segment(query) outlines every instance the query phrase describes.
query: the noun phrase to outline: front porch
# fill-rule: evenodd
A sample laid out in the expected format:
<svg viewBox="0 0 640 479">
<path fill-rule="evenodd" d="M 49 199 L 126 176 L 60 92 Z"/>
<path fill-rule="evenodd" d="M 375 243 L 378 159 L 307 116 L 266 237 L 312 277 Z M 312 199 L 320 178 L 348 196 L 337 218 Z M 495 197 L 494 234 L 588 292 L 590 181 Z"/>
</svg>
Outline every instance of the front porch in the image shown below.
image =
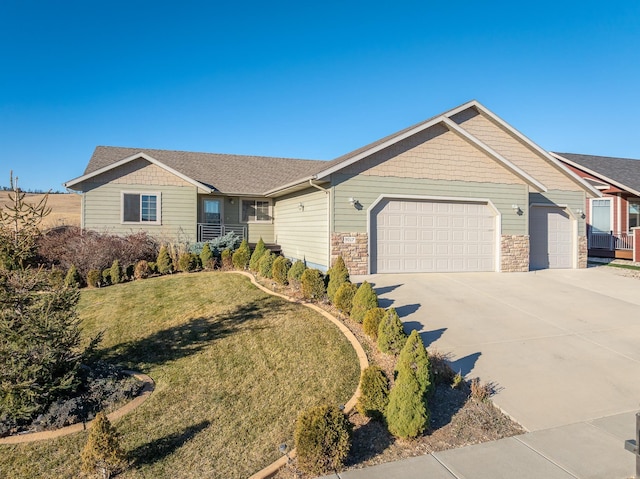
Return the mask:
<svg viewBox="0 0 640 479">
<path fill-rule="evenodd" d="M 590 230 L 588 233 L 588 252 L 589 256 L 596 257 L 622 259 L 632 259 L 633 255 L 633 232 L 616 232 L 612 231 L 606 232 L 595 232 Z"/>
<path fill-rule="evenodd" d="M 248 239 L 247 232 L 247 225 L 235 224 L 205 223 L 197 223 L 197 241 L 202 242 L 209 241 L 219 237 L 224 236 L 232 232 L 239 236 L 241 240 Z"/>
</svg>

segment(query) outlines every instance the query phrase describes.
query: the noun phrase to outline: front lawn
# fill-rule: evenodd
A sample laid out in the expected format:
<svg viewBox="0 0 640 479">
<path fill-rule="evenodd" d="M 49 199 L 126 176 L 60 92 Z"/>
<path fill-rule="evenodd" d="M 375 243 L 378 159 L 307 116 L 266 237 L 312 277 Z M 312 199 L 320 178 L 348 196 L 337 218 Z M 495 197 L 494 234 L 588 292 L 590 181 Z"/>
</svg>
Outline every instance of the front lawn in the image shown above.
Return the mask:
<svg viewBox="0 0 640 479">
<path fill-rule="evenodd" d="M 200 273 L 161 277 L 83 292 L 79 308 L 86 337 L 105 331 L 100 353 L 105 359 L 148 374 L 156 381 L 156 390 L 143 405 L 116 423 L 132 466 L 118 477 L 179 478 L 221 477 L 228 478 L 247 477 L 281 456 L 277 446 L 284 442 L 291 446 L 295 419 L 299 411 L 323 399 L 344 404 L 355 391 L 359 378 L 358 360 L 352 347 L 333 324 L 309 309 L 266 294 L 254 287 L 245 276 L 220 273 Z M 79 476 L 80 464 L 79 454 L 86 440 L 86 432 L 54 440 L 11 446 L 0 446 L 0 477 L 31 478 L 70 478 Z"/>
</svg>

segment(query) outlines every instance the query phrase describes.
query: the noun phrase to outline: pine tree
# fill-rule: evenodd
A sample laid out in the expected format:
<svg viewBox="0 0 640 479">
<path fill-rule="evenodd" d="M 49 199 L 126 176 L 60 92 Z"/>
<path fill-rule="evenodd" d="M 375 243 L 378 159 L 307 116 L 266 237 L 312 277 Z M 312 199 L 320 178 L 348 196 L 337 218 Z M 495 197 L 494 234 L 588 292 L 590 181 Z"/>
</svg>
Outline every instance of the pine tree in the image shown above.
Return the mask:
<svg viewBox="0 0 640 479">
<path fill-rule="evenodd" d="M 428 428 L 429 422 L 429 412 L 423 399 L 419 384 L 414 375 L 405 370 L 399 373 L 395 383 L 389 395 L 389 401 L 386 411 L 386 418 L 389 431 L 395 436 L 403 438 L 414 438 L 421 434 Z"/>
<path fill-rule="evenodd" d="M 399 356 L 396 365 L 395 370 L 399 375 L 401 370 L 406 370 L 414 375 L 420 387 L 421 392 L 425 401 L 427 397 L 432 391 L 432 378 L 428 355 L 423 342 L 417 330 L 413 330 L 409 336 Z"/>
<path fill-rule="evenodd" d="M 65 286 L 70 287 L 81 287 L 81 277 L 76 268 L 75 265 L 71 265 L 65 277 L 64 282 Z"/>
<path fill-rule="evenodd" d="M 374 417 L 379 419 L 384 416 L 388 402 L 389 388 L 389 381 L 380 367 L 376 366 L 370 366 L 362 372 L 360 384 L 360 388 L 361 394 L 358 399 L 357 404 L 358 413 L 368 417 Z"/>
<path fill-rule="evenodd" d="M 342 284 L 349 281 L 349 273 L 342 256 L 338 256 L 333 265 L 327 273 L 329 279 L 327 287 L 327 296 L 333 304 L 335 295 Z"/>
<path fill-rule="evenodd" d="M 98 475 L 103 479 L 108 479 L 115 473 L 122 471 L 127 465 L 125 455 L 119 443 L 119 437 L 117 431 L 111 424 L 104 411 L 97 414 L 90 428 L 88 440 L 81 454 L 82 464 L 82 472 L 92 475 Z"/>
<path fill-rule="evenodd" d="M 209 243 L 205 243 L 200 254 L 200 259 L 202 264 L 205 269 L 209 268 L 210 261 L 212 260 L 213 256 L 213 254 L 209 245 Z"/>
<path fill-rule="evenodd" d="M 249 246 L 246 239 L 242 241 L 242 242 L 237 250 L 233 253 L 232 257 L 232 261 L 235 268 L 239 270 L 246 270 L 248 265 L 251 258 L 251 254 Z"/>
<path fill-rule="evenodd" d="M 399 354 L 406 342 L 407 337 L 403 329 L 402 323 L 399 318 L 398 314 L 394 308 L 390 308 L 380 323 L 378 331 L 377 345 L 379 350 L 384 353 L 395 355 Z"/>
<path fill-rule="evenodd" d="M 368 281 L 364 281 L 358 289 L 353 299 L 350 315 L 351 319 L 358 323 L 362 323 L 367 312 L 370 310 L 378 307 L 378 300 L 377 295 Z"/>
<path fill-rule="evenodd" d="M 249 264 L 249 269 L 254 272 L 258 272 L 260 260 L 264 254 L 266 250 L 265 244 L 261 236 L 251 256 Z"/>
<path fill-rule="evenodd" d="M 159 252 L 157 259 L 156 265 L 158 273 L 163 274 L 167 274 L 173 272 L 173 263 L 170 255 L 166 245 L 162 245 Z"/>
<path fill-rule="evenodd" d="M 120 266 L 119 262 L 116 258 L 113 262 L 110 269 L 110 273 L 111 283 L 114 284 L 118 284 L 123 281 L 122 280 L 122 270 Z"/>
</svg>

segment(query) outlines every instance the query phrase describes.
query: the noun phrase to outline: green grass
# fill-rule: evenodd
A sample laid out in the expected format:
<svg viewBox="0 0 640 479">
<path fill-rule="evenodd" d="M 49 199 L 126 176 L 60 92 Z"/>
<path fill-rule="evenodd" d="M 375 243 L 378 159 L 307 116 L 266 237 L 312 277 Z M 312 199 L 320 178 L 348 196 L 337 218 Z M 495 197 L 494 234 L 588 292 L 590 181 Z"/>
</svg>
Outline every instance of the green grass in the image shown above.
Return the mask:
<svg viewBox="0 0 640 479">
<path fill-rule="evenodd" d="M 202 273 L 158 278 L 83 291 L 79 308 L 86 337 L 104 329 L 101 355 L 111 361 L 148 374 L 156 381 L 156 390 L 143 405 L 116 423 L 131 461 L 131 467 L 118 478 L 190 478 L 211 477 L 238 478 L 247 477 L 280 457 L 278 445 L 285 442 L 291 446 L 295 419 L 301 410 L 322 400 L 345 404 L 355 390 L 360 376 L 356 353 L 335 326 L 318 314 L 306 308 L 263 293 L 242 276 L 218 273 Z M 11 446 L 0 446 L 0 477 L 33 478 L 69 478 L 78 476 L 80 468 L 79 454 L 86 440 L 87 433 L 79 433 L 55 440 Z"/>
</svg>

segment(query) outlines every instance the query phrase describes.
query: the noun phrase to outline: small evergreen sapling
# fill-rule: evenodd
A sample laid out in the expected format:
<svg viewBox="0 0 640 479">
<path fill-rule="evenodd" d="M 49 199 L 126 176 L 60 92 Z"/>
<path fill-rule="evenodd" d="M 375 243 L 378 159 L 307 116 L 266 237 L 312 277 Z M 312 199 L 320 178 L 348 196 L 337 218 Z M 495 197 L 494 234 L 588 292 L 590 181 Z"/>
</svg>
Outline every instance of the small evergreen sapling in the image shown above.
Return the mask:
<svg viewBox="0 0 640 479">
<path fill-rule="evenodd" d="M 323 273 L 317 269 L 306 269 L 301 276 L 301 284 L 302 294 L 305 299 L 309 300 L 322 301 L 326 296 Z"/>
<path fill-rule="evenodd" d="M 114 260 L 110 269 L 110 275 L 111 283 L 114 284 L 118 284 L 123 281 L 122 280 L 122 272 L 118 259 Z"/>
<path fill-rule="evenodd" d="M 211 264 L 211 261 L 214 257 L 213 253 L 208 243 L 205 243 L 200 253 L 200 259 L 202 264 L 205 269 L 209 269 Z"/>
<path fill-rule="evenodd" d="M 233 253 L 232 257 L 232 261 L 235 268 L 242 271 L 246 270 L 250 260 L 251 256 L 250 248 L 246 239 L 242 241 L 242 242 L 237 250 Z"/>
<path fill-rule="evenodd" d="M 296 260 L 291 267 L 287 275 L 287 278 L 290 283 L 299 284 L 301 280 L 302 275 L 307 268 L 304 262 L 300 260 Z"/>
<path fill-rule="evenodd" d="M 101 272 L 98 270 L 94 269 L 87 271 L 87 285 L 91 288 L 95 288 L 100 286 L 101 276 Z"/>
<path fill-rule="evenodd" d="M 280 285 L 286 285 L 288 282 L 288 273 L 291 267 L 291 261 L 283 256 L 278 256 L 275 260 L 272 266 L 272 277 L 274 281 Z"/>
<path fill-rule="evenodd" d="M 272 267 L 274 262 L 276 258 L 275 254 L 268 250 L 267 250 L 262 257 L 259 262 L 259 273 L 263 278 L 270 279 L 272 278 Z"/>
<path fill-rule="evenodd" d="M 328 272 L 329 279 L 327 287 L 327 296 L 333 304 L 335 295 L 342 284 L 349 281 L 349 273 L 342 256 L 338 256 L 333 265 Z"/>
<path fill-rule="evenodd" d="M 233 268 L 232 257 L 232 252 L 229 248 L 222 250 L 221 257 L 222 269 L 227 271 L 232 269 Z"/>
<path fill-rule="evenodd" d="M 166 245 L 162 245 L 159 252 L 156 263 L 156 267 L 159 274 L 168 274 L 173 272 L 173 263 L 170 255 Z"/>
<path fill-rule="evenodd" d="M 266 250 L 265 244 L 261 236 L 250 258 L 249 265 L 249 269 L 254 272 L 258 272 L 259 266 L 259 262 Z"/>
<path fill-rule="evenodd" d="M 365 416 L 379 419 L 383 419 L 388 402 L 389 388 L 389 381 L 380 367 L 374 365 L 367 368 L 362 372 L 360 386 L 361 393 L 356 406 L 359 413 Z"/>
<path fill-rule="evenodd" d="M 298 461 L 298 467 L 305 472 L 316 475 L 322 474 L 342 467 L 351 447 L 351 436 L 352 426 L 343 412 L 336 406 L 326 404 L 304 410 L 297 418 L 294 438 Z"/>
<path fill-rule="evenodd" d="M 354 284 L 348 281 L 341 284 L 334 296 L 333 305 L 343 313 L 349 315 L 352 309 L 353 299 L 358 289 L 357 285 Z"/>
<path fill-rule="evenodd" d="M 350 315 L 351 319 L 358 323 L 362 323 L 367 312 L 370 310 L 378 307 L 378 300 L 377 295 L 368 281 L 364 281 L 358 289 L 353 299 Z"/>
<path fill-rule="evenodd" d="M 76 268 L 75 265 L 71 265 L 65 277 L 65 281 L 64 282 L 65 286 L 70 287 L 81 287 L 81 277 Z"/>
<path fill-rule="evenodd" d="M 379 324 L 386 314 L 387 311 L 383 308 L 378 307 L 369 310 L 365 315 L 363 322 L 363 332 L 376 341 L 378 334 Z"/>
<path fill-rule="evenodd" d="M 124 452 L 120 446 L 118 433 L 111 424 L 104 411 L 97 414 L 91 426 L 87 442 L 81 454 L 82 464 L 82 472 L 93 476 L 97 475 L 103 479 L 108 479 L 125 468 L 127 464 Z"/>
<path fill-rule="evenodd" d="M 413 330 L 409 336 L 398 358 L 395 369 L 397 375 L 403 370 L 407 370 L 407 372 L 414 374 L 418 383 L 425 402 L 428 396 L 432 391 L 432 376 L 427 352 L 423 342 L 417 330 Z"/>
<path fill-rule="evenodd" d="M 379 325 L 377 342 L 378 348 L 381 352 L 393 355 L 398 355 L 406 343 L 407 337 L 403 329 L 403 326 L 395 309 L 390 307 Z"/>
<path fill-rule="evenodd" d="M 386 411 L 386 415 L 387 425 L 390 433 L 397 437 L 406 438 L 414 438 L 421 434 L 428 428 L 429 420 L 429 412 L 424 401 L 420 386 L 415 376 L 406 370 L 401 370 L 389 395 L 389 401 Z"/>
</svg>

